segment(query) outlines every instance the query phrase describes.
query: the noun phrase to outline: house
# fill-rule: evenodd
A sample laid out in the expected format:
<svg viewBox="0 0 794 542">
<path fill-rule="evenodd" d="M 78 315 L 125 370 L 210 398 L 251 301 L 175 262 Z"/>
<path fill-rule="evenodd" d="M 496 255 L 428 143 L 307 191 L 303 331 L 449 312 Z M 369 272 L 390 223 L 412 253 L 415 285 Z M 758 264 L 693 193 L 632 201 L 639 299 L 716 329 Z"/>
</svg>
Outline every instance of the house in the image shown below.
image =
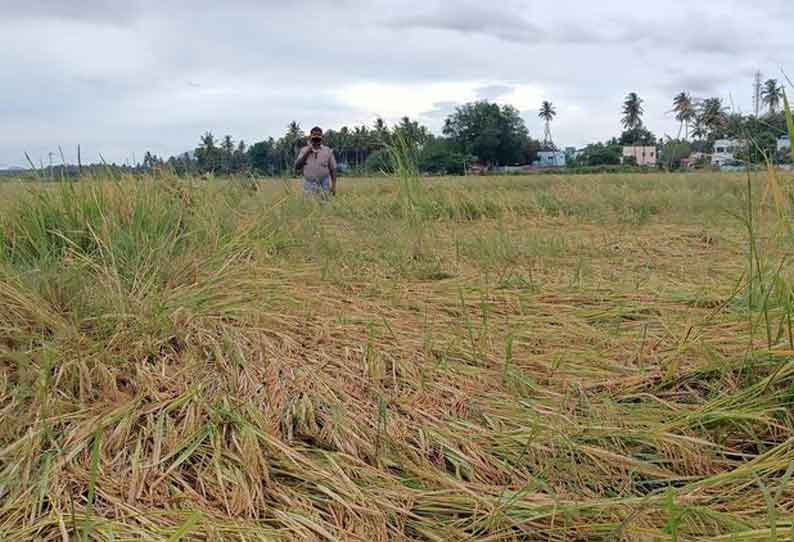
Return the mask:
<svg viewBox="0 0 794 542">
<path fill-rule="evenodd" d="M 559 151 L 538 151 L 538 159 L 532 164 L 537 167 L 565 167 L 566 163 L 566 153 Z"/>
<path fill-rule="evenodd" d="M 656 166 L 657 162 L 657 150 L 656 146 L 650 146 L 637 145 L 633 146 L 623 146 L 623 160 L 624 164 L 627 158 L 634 158 L 638 166 Z"/>
<path fill-rule="evenodd" d="M 786 151 L 791 149 L 791 141 L 788 136 L 783 136 L 778 139 L 777 144 L 777 151 L 780 152 Z"/>
<path fill-rule="evenodd" d="M 681 160 L 681 167 L 687 169 L 691 169 L 704 164 L 708 163 L 708 156 L 704 153 L 699 152 L 695 152 L 690 154 L 690 156 Z"/>
<path fill-rule="evenodd" d="M 719 166 L 727 162 L 735 162 L 735 153 L 741 146 L 741 141 L 733 139 L 719 139 L 714 142 L 714 149 L 711 160 L 712 165 Z"/>
</svg>

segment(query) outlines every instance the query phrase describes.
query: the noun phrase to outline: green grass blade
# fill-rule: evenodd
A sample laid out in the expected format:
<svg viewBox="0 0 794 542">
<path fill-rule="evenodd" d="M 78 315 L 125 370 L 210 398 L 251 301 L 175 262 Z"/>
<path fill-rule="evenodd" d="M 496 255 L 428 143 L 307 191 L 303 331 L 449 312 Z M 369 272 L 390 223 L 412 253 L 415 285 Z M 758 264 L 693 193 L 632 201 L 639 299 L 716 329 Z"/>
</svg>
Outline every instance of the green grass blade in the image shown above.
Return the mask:
<svg viewBox="0 0 794 542">
<path fill-rule="evenodd" d="M 188 519 L 168 538 L 167 542 L 180 542 L 184 536 L 188 534 L 199 521 L 202 517 L 201 513 L 195 510 Z"/>
<path fill-rule="evenodd" d="M 793 115 L 788 99 L 786 91 L 783 92 L 784 108 L 785 114 L 788 131 L 788 135 L 790 142 L 790 151 L 792 155 L 792 160 L 794 160 L 794 113 Z"/>
<path fill-rule="evenodd" d="M 93 529 L 93 518 L 96 490 L 96 483 L 98 476 L 100 452 L 101 450 L 101 430 L 98 430 L 95 435 L 91 455 L 91 462 L 90 475 L 88 489 L 88 500 L 86 510 L 86 516 L 84 521 L 83 534 L 83 541 L 87 542 Z"/>
</svg>

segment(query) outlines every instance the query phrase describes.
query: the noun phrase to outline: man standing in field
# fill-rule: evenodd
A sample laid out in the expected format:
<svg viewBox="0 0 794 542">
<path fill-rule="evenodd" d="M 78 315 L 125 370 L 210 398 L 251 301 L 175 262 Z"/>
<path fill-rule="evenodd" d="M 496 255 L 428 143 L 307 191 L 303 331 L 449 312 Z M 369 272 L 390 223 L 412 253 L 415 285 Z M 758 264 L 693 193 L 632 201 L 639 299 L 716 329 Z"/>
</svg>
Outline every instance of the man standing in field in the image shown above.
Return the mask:
<svg viewBox="0 0 794 542">
<path fill-rule="evenodd" d="M 336 171 L 336 163 L 332 149 L 322 144 L 323 133 L 321 128 L 315 127 L 310 130 L 310 144 L 302 149 L 299 153 L 295 165 L 296 169 L 303 169 L 304 187 L 305 194 L 318 195 L 323 198 L 327 198 L 329 194 L 335 195 L 337 178 Z"/>
</svg>

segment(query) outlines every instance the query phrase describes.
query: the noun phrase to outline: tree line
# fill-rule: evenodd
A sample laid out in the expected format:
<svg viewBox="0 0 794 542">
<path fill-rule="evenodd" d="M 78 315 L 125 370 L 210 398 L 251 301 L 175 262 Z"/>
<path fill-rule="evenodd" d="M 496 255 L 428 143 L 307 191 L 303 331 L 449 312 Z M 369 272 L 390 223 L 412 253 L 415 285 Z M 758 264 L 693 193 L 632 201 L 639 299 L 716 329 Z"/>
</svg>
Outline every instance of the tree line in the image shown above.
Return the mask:
<svg viewBox="0 0 794 542">
<path fill-rule="evenodd" d="M 365 125 L 325 130 L 324 143 L 333 149 L 342 172 L 371 173 L 389 170 L 389 148 L 399 142 L 413 154 L 419 168 L 426 173 L 461 174 L 467 166 L 475 161 L 494 166 L 529 163 L 535 159 L 541 144 L 532 138 L 518 110 L 512 106 L 480 101 L 459 106 L 445 121 L 441 136 L 435 135 L 425 126 L 406 116 L 393 126 L 388 126 L 382 118 L 376 119 L 370 127 Z M 164 159 L 149 152 L 145 154 L 141 168 L 148 170 L 160 167 L 167 167 L 178 174 L 189 175 L 203 174 L 226 175 L 252 174 L 274 176 L 291 174 L 297 153 L 307 141 L 307 135 L 297 121 L 289 122 L 284 134 L 277 138 L 271 137 L 249 145 L 241 140 L 236 142 L 229 134 L 219 139 L 211 132 L 204 133 L 193 151 Z"/>
<path fill-rule="evenodd" d="M 791 160 L 790 153 L 777 151 L 777 139 L 787 134 L 786 120 L 782 108 L 784 89 L 776 79 L 769 79 L 763 85 L 760 97 L 765 109 L 762 115 L 744 114 L 730 111 L 723 99 L 718 97 L 696 98 L 686 91 L 679 92 L 672 100 L 672 108 L 669 112 L 680 123 L 677 135 L 658 138 L 643 124 L 644 100 L 635 92 L 628 93 L 623 103 L 621 124 L 624 129 L 621 135 L 605 142 L 588 145 L 574 161 L 573 165 L 616 165 L 622 163 L 622 147 L 628 145 L 661 145 L 661 164 L 667 167 L 678 167 L 683 159 L 688 158 L 694 153 L 712 153 L 715 141 L 722 139 L 731 139 L 745 142 L 744 148 L 737 154 L 736 159 L 758 164 L 768 159 L 774 162 L 786 162 Z"/>
<path fill-rule="evenodd" d="M 518 109 L 510 105 L 500 105 L 486 101 L 476 101 L 459 106 L 445 120 L 441 135 L 435 135 L 425 126 L 407 116 L 391 127 L 378 117 L 371 126 L 364 125 L 326 130 L 323 142 L 334 150 L 341 173 L 370 174 L 390 170 L 389 148 L 398 142 L 411 152 L 420 170 L 430 174 L 462 174 L 468 166 L 476 163 L 487 166 L 530 164 L 536 160 L 539 150 L 559 151 L 552 138 L 551 126 L 558 114 L 553 102 L 544 101 L 537 114 L 546 126 L 542 142 L 532 138 Z M 672 100 L 671 113 L 679 123 L 678 134 L 659 138 L 644 124 L 645 100 L 635 92 L 628 93 L 623 101 L 620 120 L 621 134 L 606 141 L 592 144 L 574 154 L 568 153 L 567 164 L 574 167 L 624 164 L 622 147 L 629 145 L 655 145 L 661 148 L 660 156 L 663 166 L 675 168 L 693 153 L 710 153 L 717 139 L 737 139 L 751 143 L 737 158 L 751 162 L 761 162 L 768 158 L 783 162 L 791 159 L 789 154 L 777 153 L 777 139 L 788 132 L 781 108 L 784 90 L 776 79 L 764 82 L 761 98 L 767 111 L 758 116 L 731 112 L 720 97 L 696 98 L 686 91 L 679 92 Z M 293 166 L 298 150 L 307 143 L 306 134 L 300 124 L 294 121 L 287 126 L 284 134 L 277 138 L 270 137 L 250 145 L 229 135 L 219 139 L 211 132 L 204 132 L 194 150 L 164 159 L 146 151 L 142 164 L 120 166 L 103 164 L 49 168 L 50 178 L 78 176 L 80 172 L 105 171 L 138 172 L 166 168 L 180 175 L 254 175 L 277 176 L 294 174 Z"/>
<path fill-rule="evenodd" d="M 546 126 L 542 142 L 532 138 L 518 110 L 512 106 L 480 101 L 462 105 L 446 118 L 441 135 L 437 136 L 417 121 L 404 116 L 396 125 L 390 127 L 381 119 L 376 119 L 372 126 L 343 127 L 325 131 L 325 144 L 333 148 L 343 171 L 370 174 L 389 169 L 388 148 L 397 140 L 405 142 L 414 153 L 419 169 L 426 173 L 459 174 L 472 163 L 494 166 L 532 163 L 540 150 L 559 150 L 552 138 L 551 126 L 558 113 L 551 101 L 544 101 L 537 113 Z M 777 139 L 786 133 L 785 117 L 782 111 L 783 87 L 773 78 L 764 83 L 761 98 L 766 110 L 759 116 L 730 112 L 723 99 L 718 97 L 696 98 L 684 90 L 673 98 L 670 112 L 679 123 L 679 133 L 659 138 L 644 124 L 645 100 L 635 92 L 628 93 L 623 101 L 620 120 L 622 133 L 606 141 L 589 145 L 574 155 L 568 155 L 568 164 L 574 167 L 623 164 L 622 147 L 629 145 L 657 145 L 661 147 L 660 159 L 664 166 L 676 167 L 693 153 L 711 153 L 716 139 L 735 139 L 752 142 L 737 158 L 752 162 L 761 162 L 768 158 L 779 161 L 789 161 L 789 155 L 777 153 Z M 265 139 L 250 146 L 226 136 L 219 142 L 211 132 L 204 133 L 195 151 L 163 161 L 147 153 L 143 166 L 149 168 L 165 164 L 181 174 L 240 174 L 279 175 L 291 173 L 296 153 L 306 141 L 306 135 L 298 122 L 291 122 L 282 137 Z"/>
</svg>

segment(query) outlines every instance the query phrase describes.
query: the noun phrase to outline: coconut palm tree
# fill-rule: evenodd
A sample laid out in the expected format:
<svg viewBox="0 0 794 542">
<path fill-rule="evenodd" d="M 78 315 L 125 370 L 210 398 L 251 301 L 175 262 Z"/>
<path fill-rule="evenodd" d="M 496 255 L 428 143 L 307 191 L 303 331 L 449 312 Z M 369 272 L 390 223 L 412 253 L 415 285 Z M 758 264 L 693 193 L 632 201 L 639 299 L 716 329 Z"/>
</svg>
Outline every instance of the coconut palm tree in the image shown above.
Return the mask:
<svg viewBox="0 0 794 542">
<path fill-rule="evenodd" d="M 388 128 L 385 121 L 381 117 L 377 117 L 373 124 L 373 130 L 372 134 L 375 141 L 375 146 L 380 147 L 384 145 L 388 142 L 388 134 L 389 136 Z"/>
<path fill-rule="evenodd" d="M 557 114 L 556 109 L 550 101 L 543 101 L 542 105 L 537 116 L 545 121 L 544 147 L 553 147 L 554 145 L 552 139 L 550 125 Z"/>
<path fill-rule="evenodd" d="M 782 99 L 783 93 L 782 86 L 778 85 L 777 79 L 769 79 L 764 84 L 761 94 L 762 102 L 768 106 L 770 115 L 776 113 Z"/>
<path fill-rule="evenodd" d="M 689 123 L 695 119 L 696 113 L 692 98 L 688 92 L 683 91 L 674 97 L 672 113 L 673 111 L 676 115 L 676 119 L 682 124 L 679 130 L 679 137 L 682 128 L 684 131 L 684 139 L 688 141 L 689 133 Z"/>
<path fill-rule="evenodd" d="M 726 109 L 721 98 L 715 97 L 705 99 L 701 106 L 701 111 L 702 121 L 709 134 L 712 135 L 721 128 L 725 126 L 727 122 L 727 116 Z"/>
<path fill-rule="evenodd" d="M 702 112 L 695 108 L 694 116 L 692 122 L 692 130 L 691 134 L 696 141 L 701 141 L 708 135 L 703 116 Z"/>
<path fill-rule="evenodd" d="M 631 92 L 624 99 L 622 125 L 629 130 L 640 127 L 643 123 L 641 118 L 644 113 L 644 110 L 642 106 L 644 100 L 640 98 L 636 92 Z"/>
</svg>

